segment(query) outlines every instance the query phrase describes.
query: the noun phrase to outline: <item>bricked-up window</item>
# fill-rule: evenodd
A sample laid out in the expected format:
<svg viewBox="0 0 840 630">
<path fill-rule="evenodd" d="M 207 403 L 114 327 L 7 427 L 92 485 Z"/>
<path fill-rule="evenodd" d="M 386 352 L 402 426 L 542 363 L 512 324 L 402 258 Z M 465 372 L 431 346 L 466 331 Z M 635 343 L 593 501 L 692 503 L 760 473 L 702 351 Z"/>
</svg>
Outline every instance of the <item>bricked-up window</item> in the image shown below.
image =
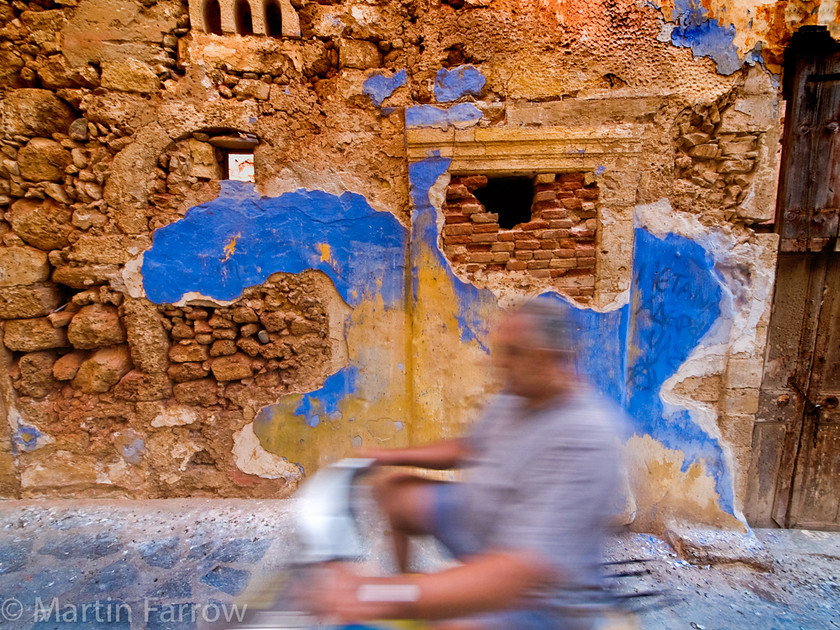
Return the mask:
<svg viewBox="0 0 840 630">
<path fill-rule="evenodd" d="M 235 7 L 235 14 L 236 32 L 240 35 L 253 35 L 253 25 L 251 8 L 248 0 L 237 0 Z"/>
<path fill-rule="evenodd" d="M 510 229 L 521 223 L 527 223 L 531 218 L 531 209 L 534 193 L 533 177 L 501 177 L 499 178 L 488 178 L 487 185 L 476 189 L 472 192 L 478 200 L 485 208 L 487 212 L 497 214 L 499 218 L 498 222 L 501 229 Z"/>
<path fill-rule="evenodd" d="M 221 8 L 218 0 L 206 0 L 203 7 L 204 30 L 208 33 L 218 35 L 222 35 L 221 15 Z"/>
<path fill-rule="evenodd" d="M 597 204 L 599 192 L 593 173 L 565 173 L 561 174 L 540 174 L 531 179 L 533 191 L 529 220 L 507 229 L 501 225 L 499 214 L 488 209 L 479 199 L 480 190 L 488 188 L 488 177 L 481 175 L 456 175 L 451 178 L 443 208 L 444 224 L 441 239 L 445 254 L 456 270 L 470 278 L 479 272 L 511 272 L 529 275 L 538 286 L 554 286 L 561 292 L 585 302 L 594 297 L 595 261 L 595 242 L 597 226 Z"/>
<path fill-rule="evenodd" d="M 271 37 L 279 38 L 282 37 L 282 13 L 281 8 L 277 0 L 267 0 L 265 4 L 265 14 L 266 34 Z"/>
</svg>

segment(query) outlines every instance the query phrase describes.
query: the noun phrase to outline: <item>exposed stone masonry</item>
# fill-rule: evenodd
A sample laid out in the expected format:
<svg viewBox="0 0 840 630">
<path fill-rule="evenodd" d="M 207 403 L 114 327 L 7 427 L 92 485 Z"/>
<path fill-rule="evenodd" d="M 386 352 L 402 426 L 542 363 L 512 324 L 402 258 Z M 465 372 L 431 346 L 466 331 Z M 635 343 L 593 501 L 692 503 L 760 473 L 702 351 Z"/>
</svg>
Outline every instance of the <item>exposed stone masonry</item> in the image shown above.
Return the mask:
<svg viewBox="0 0 840 630">
<path fill-rule="evenodd" d="M 270 494 L 284 481 L 261 481 L 262 490 L 241 475 L 231 482 L 226 473 L 232 470 L 230 428 L 244 425 L 263 406 L 302 384 L 313 388 L 326 377 L 331 354 L 327 331 L 329 320 L 311 275 L 274 274 L 263 285 L 246 289 L 240 299 L 226 307 L 152 305 L 144 300 L 128 299 L 104 286 L 81 291 L 47 316 L 5 321 L 4 345 L 15 353 L 10 375 L 21 411 L 42 420 L 58 438 L 55 448 L 84 475 L 88 465 L 95 471 L 94 461 L 116 463 L 121 456 L 134 464 L 141 464 L 140 455 L 165 448 L 181 425 L 188 431 L 182 443 L 175 442 L 174 459 L 158 459 L 151 465 L 147 462 L 123 480 L 145 496 L 166 496 L 172 492 L 199 495 L 212 489 L 230 494 Z M 123 492 L 118 475 L 110 489 L 98 491 L 113 495 Z M 117 423 L 115 432 L 94 419 Z M 224 417 L 226 427 L 215 426 Z M 36 454 L 22 453 L 23 460 Z"/>
<path fill-rule="evenodd" d="M 473 193 L 487 184 L 487 177 L 482 175 L 453 176 L 447 189 L 444 207 L 444 225 L 441 238 L 444 252 L 457 269 L 469 277 L 479 272 L 519 272 L 550 282 L 564 294 L 587 302 L 594 294 L 598 188 L 591 173 L 568 173 L 564 174 L 539 174 L 534 177 L 534 194 L 530 221 L 520 224 L 509 230 L 500 229 L 498 213 L 488 213 Z"/>
<path fill-rule="evenodd" d="M 687 209 L 698 210 L 705 206 L 725 208 L 731 215 L 738 205 L 743 203 L 749 194 L 759 153 L 759 143 L 765 134 L 725 124 L 726 110 L 732 107 L 732 95 L 728 95 L 720 102 L 707 105 L 698 105 L 683 112 L 676 120 L 679 135 L 676 144 L 675 168 L 679 186 L 684 194 L 683 201 Z"/>
</svg>

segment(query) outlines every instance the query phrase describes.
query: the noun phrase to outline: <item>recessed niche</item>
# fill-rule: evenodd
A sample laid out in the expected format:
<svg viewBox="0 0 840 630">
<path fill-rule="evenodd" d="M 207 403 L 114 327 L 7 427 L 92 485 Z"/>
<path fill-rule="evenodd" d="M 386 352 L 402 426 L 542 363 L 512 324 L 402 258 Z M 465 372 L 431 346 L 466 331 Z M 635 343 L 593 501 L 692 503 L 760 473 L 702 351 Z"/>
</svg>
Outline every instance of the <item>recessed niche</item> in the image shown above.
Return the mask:
<svg viewBox="0 0 840 630">
<path fill-rule="evenodd" d="M 254 35 L 252 14 L 250 5 L 248 0 L 237 0 L 235 7 L 235 21 L 237 34 L 242 35 Z"/>
</svg>

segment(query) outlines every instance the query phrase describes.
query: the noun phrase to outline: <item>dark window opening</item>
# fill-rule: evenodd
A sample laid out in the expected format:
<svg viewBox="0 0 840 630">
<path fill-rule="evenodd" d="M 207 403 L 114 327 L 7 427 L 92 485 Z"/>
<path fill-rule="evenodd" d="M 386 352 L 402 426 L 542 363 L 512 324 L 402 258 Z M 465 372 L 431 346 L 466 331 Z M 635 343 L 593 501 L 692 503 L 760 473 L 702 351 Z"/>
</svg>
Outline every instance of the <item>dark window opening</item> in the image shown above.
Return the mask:
<svg viewBox="0 0 840 630">
<path fill-rule="evenodd" d="M 240 35 L 252 35 L 254 34 L 251 8 L 248 0 L 238 0 L 235 7 L 235 14 L 236 32 Z"/>
<path fill-rule="evenodd" d="M 281 8 L 277 0 L 267 0 L 265 7 L 265 14 L 266 32 L 268 36 L 278 38 L 282 37 L 282 13 Z"/>
<path fill-rule="evenodd" d="M 206 0 L 203 13 L 205 32 L 217 35 L 222 35 L 221 16 L 220 4 L 218 0 Z"/>
<path fill-rule="evenodd" d="M 518 224 L 527 222 L 531 220 L 531 208 L 534 196 L 533 181 L 531 177 L 503 177 L 489 179 L 486 186 L 474 191 L 475 196 L 485 208 L 488 213 L 497 213 L 499 218 L 499 228 L 504 229 L 511 229 Z"/>
</svg>

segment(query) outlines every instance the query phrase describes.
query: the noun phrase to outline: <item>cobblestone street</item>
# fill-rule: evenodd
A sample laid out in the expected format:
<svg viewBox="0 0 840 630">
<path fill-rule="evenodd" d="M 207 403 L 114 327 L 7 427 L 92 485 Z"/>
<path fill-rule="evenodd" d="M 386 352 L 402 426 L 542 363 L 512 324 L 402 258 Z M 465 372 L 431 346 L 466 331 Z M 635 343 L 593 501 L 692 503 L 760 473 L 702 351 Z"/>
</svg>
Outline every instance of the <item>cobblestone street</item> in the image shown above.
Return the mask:
<svg viewBox="0 0 840 630">
<path fill-rule="evenodd" d="M 133 630 L 144 628 L 175 630 L 200 629 L 241 613 L 249 587 L 281 572 L 295 554 L 292 502 L 265 500 L 195 500 L 133 502 L 121 501 L 55 502 L 5 502 L 0 517 L 0 628 L 58 630 L 103 628 Z M 711 630 L 761 628 L 796 629 L 839 628 L 836 611 L 840 608 L 840 534 L 789 530 L 756 530 L 756 535 L 773 561 L 774 570 L 766 573 L 741 565 L 693 566 L 677 558 L 669 546 L 656 537 L 639 534 L 621 534 L 612 544 L 609 555 L 614 558 L 647 558 L 650 574 L 627 582 L 629 589 L 664 589 L 670 593 L 668 605 L 642 613 L 643 628 Z M 382 550 L 372 553 L 375 562 L 384 563 Z"/>
</svg>

